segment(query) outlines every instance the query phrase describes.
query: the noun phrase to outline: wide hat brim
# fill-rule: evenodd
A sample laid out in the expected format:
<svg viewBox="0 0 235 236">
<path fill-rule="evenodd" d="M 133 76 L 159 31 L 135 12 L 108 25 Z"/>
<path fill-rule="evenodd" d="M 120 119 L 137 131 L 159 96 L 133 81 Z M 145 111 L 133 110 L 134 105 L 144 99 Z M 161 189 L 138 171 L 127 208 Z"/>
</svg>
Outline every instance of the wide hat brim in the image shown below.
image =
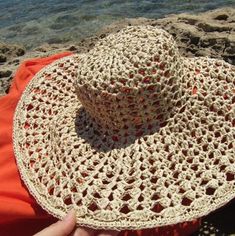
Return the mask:
<svg viewBox="0 0 235 236">
<path fill-rule="evenodd" d="M 95 228 L 120 230 L 125 229 L 141 229 L 174 224 L 192 220 L 205 215 L 224 205 L 235 197 L 235 153 L 234 104 L 235 100 L 234 67 L 222 61 L 205 58 L 184 59 L 184 77 L 182 83 L 188 94 L 187 100 L 173 117 L 168 120 L 166 125 L 153 133 L 138 137 L 132 143 L 119 147 L 111 137 L 102 138 L 92 125 L 91 120 L 78 100 L 75 93 L 74 84 L 79 58 L 84 55 L 73 55 L 61 59 L 46 67 L 35 76 L 25 90 L 19 102 L 15 112 L 13 137 L 16 160 L 21 176 L 30 192 L 44 209 L 56 217 L 61 218 L 73 207 L 76 211 L 77 221 L 79 225 Z"/>
</svg>

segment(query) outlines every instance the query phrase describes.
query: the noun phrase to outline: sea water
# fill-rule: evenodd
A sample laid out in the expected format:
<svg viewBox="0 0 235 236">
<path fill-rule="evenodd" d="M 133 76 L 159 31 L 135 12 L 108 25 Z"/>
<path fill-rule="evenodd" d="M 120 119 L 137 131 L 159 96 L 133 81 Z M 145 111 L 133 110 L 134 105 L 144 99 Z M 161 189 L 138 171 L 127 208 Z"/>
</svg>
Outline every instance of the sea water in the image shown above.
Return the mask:
<svg viewBox="0 0 235 236">
<path fill-rule="evenodd" d="M 154 19 L 163 17 L 169 14 L 180 13 L 184 12 L 191 13 L 201 12 L 222 7 L 235 7 L 235 0 L 158 0 L 69 0 L 65 1 L 53 0 L 0 0 L 0 41 L 23 44 L 27 48 L 35 47 L 45 42 L 52 43 L 61 43 L 71 41 L 76 41 L 94 34 L 103 27 L 115 21 L 125 18 L 145 17 Z"/>
</svg>

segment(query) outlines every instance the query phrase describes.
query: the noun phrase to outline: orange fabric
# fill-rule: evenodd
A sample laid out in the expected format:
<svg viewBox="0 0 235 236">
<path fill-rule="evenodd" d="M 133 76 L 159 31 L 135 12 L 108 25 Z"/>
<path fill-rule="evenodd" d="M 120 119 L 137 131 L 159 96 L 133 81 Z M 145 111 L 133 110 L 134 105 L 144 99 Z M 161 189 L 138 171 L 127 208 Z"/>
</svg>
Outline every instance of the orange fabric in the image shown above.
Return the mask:
<svg viewBox="0 0 235 236">
<path fill-rule="evenodd" d="M 34 59 L 24 62 L 19 68 L 15 76 L 9 92 L 6 96 L 0 98 L 0 235 L 8 236 L 15 235 L 20 235 L 29 236 L 39 231 L 56 220 L 48 214 L 36 203 L 35 199 L 31 196 L 21 180 L 19 174 L 15 160 L 13 151 L 12 138 L 12 129 L 14 112 L 17 104 L 25 87 L 35 74 L 45 66 L 62 57 L 69 55 L 71 53 L 62 53 L 50 57 L 38 59 Z M 188 235 L 196 230 L 200 224 L 200 220 L 196 220 L 196 221 L 188 223 L 179 224 L 175 226 L 165 227 L 150 230 L 140 231 L 131 231 L 121 232 L 120 235 L 124 236 L 159 235 L 172 235 L 177 236 Z"/>
<path fill-rule="evenodd" d="M 49 64 L 55 60 L 70 54 L 69 52 L 60 54 L 45 58 L 26 61 L 20 66 L 15 76 L 9 92 L 6 96 L 0 98 L 0 234 L 5 236 L 10 235 L 21 235 L 31 235 L 55 220 L 44 211 L 40 207 L 29 193 L 20 178 L 15 161 L 12 142 L 12 127 L 15 108 L 25 87 L 35 74 L 45 66 Z M 40 223 L 42 227 L 38 227 Z"/>
</svg>

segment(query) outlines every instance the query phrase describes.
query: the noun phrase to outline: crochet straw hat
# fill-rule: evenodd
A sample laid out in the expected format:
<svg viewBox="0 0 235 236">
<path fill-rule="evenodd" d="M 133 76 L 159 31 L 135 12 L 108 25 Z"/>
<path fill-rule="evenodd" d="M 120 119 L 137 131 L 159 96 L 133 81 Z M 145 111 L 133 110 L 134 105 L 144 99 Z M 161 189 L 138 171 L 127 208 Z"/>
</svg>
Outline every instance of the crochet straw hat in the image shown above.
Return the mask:
<svg viewBox="0 0 235 236">
<path fill-rule="evenodd" d="M 235 195 L 235 68 L 224 61 L 206 58 L 186 58 L 181 56 L 171 35 L 163 30 L 148 26 L 137 26 L 126 28 L 98 42 L 96 46 L 86 54 L 69 56 L 55 62 L 38 73 L 29 84 L 23 94 L 15 112 L 13 137 L 15 155 L 21 176 L 33 196 L 44 209 L 58 218 L 62 218 L 71 208 L 76 209 L 77 224 L 94 228 L 111 229 L 142 229 L 185 222 L 205 215 L 229 202 Z"/>
</svg>

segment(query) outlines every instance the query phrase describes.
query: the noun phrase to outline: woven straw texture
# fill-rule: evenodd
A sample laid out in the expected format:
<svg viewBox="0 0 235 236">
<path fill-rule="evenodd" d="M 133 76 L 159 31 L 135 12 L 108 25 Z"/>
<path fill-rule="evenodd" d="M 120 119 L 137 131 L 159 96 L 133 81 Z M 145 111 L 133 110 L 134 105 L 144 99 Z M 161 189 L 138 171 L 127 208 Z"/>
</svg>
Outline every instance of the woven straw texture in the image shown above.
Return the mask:
<svg viewBox="0 0 235 236">
<path fill-rule="evenodd" d="M 150 26 L 140 26 L 127 28 L 102 40 L 88 54 L 70 56 L 56 62 L 39 72 L 25 90 L 15 112 L 13 137 L 15 154 L 21 176 L 29 190 L 41 206 L 56 217 L 61 218 L 73 207 L 76 211 L 78 224 L 94 228 L 111 229 L 140 229 L 173 224 L 191 220 L 205 215 L 222 206 L 235 197 L 235 107 L 235 68 L 223 61 L 206 58 L 187 59 L 180 56 L 176 45 L 172 37 L 164 31 Z"/>
</svg>

